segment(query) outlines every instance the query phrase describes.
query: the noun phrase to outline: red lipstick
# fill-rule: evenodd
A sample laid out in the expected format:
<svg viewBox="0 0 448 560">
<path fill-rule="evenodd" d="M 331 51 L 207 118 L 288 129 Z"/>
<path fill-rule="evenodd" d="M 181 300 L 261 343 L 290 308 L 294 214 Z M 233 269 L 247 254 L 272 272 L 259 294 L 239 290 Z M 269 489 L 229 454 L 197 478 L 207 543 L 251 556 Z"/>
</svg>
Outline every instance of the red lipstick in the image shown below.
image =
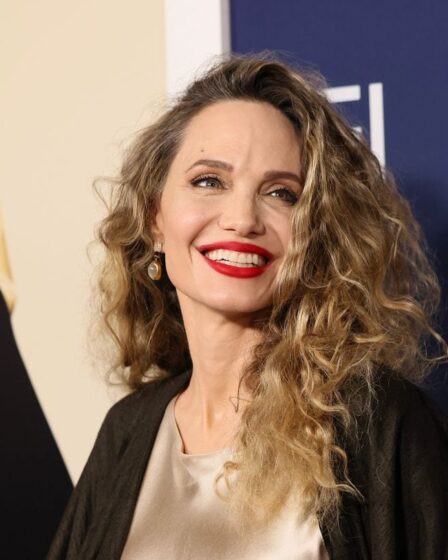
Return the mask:
<svg viewBox="0 0 448 560">
<path fill-rule="evenodd" d="M 263 248 L 253 244 L 247 243 L 241 243 L 234 241 L 223 241 L 199 246 L 197 248 L 202 254 L 207 263 L 215 270 L 225 275 L 240 278 L 252 278 L 261 275 L 269 266 L 274 257 L 270 252 Z M 242 252 L 258 254 L 266 258 L 268 262 L 263 266 L 255 266 L 243 267 L 233 266 L 227 263 L 214 261 L 208 258 L 204 253 L 217 249 L 221 249 Z"/>
</svg>

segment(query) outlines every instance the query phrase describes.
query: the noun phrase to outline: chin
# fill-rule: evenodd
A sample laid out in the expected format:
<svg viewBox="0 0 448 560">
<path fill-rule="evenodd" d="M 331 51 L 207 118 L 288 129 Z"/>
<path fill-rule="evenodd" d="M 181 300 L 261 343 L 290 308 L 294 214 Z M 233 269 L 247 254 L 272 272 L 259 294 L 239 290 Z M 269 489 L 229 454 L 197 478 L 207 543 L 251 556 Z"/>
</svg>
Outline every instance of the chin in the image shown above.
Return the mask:
<svg viewBox="0 0 448 560">
<path fill-rule="evenodd" d="M 224 315 L 233 316 L 237 316 L 251 314 L 256 314 L 271 306 L 271 302 L 267 301 L 254 303 L 254 301 L 237 301 L 234 297 L 228 300 L 202 302 L 207 306 Z"/>
</svg>

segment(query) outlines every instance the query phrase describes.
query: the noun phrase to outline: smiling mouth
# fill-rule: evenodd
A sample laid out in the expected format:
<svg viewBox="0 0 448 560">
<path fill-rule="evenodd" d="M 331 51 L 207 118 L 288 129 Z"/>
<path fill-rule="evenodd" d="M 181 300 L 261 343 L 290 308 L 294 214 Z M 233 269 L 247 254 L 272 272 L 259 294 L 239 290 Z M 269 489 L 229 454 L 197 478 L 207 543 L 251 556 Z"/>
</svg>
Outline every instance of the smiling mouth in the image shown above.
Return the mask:
<svg viewBox="0 0 448 560">
<path fill-rule="evenodd" d="M 268 263 L 268 259 L 260 254 L 219 249 L 201 252 L 205 257 L 215 262 L 225 264 L 236 267 L 245 268 L 256 268 L 263 267 Z"/>
</svg>

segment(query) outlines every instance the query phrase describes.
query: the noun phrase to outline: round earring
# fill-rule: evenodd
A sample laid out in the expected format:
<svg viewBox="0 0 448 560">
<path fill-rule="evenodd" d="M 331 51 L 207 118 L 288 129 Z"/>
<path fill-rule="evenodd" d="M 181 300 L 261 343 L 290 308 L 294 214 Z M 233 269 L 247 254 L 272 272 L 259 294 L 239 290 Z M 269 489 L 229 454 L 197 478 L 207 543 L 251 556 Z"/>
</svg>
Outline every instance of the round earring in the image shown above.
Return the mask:
<svg viewBox="0 0 448 560">
<path fill-rule="evenodd" d="M 160 241 L 155 241 L 154 246 L 154 250 L 155 252 L 153 258 L 149 264 L 147 269 L 148 275 L 152 280 L 160 280 L 162 273 L 162 265 L 161 258 L 160 254 L 162 249 L 162 245 Z"/>
</svg>

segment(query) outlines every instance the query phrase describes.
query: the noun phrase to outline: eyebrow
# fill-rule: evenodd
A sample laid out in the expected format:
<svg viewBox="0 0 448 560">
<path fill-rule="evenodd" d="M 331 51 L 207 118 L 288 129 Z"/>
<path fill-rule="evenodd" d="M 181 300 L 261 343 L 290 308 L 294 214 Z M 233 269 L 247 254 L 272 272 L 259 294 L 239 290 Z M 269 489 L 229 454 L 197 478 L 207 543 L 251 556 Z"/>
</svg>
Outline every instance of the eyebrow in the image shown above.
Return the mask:
<svg viewBox="0 0 448 560">
<path fill-rule="evenodd" d="M 265 180 L 286 179 L 290 179 L 295 181 L 301 186 L 301 181 L 298 175 L 294 173 L 286 171 L 276 170 L 265 171 L 264 176 L 263 176 Z M 186 170 L 187 172 L 195 166 L 204 165 L 208 166 L 222 169 L 230 172 L 234 169 L 232 165 L 226 162 L 218 160 L 208 159 L 200 159 L 194 163 Z"/>
</svg>

